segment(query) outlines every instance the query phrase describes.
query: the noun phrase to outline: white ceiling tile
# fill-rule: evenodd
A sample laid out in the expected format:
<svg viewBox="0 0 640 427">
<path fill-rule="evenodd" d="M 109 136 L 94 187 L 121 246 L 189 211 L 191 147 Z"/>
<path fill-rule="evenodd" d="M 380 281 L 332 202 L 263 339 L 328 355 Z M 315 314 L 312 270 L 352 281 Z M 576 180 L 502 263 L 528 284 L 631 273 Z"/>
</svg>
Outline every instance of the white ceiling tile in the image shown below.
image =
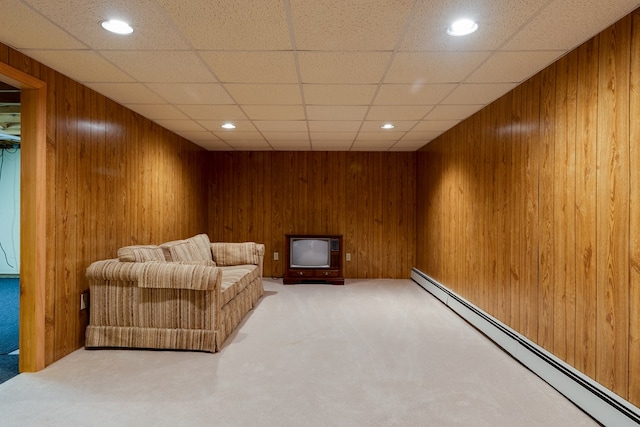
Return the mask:
<svg viewBox="0 0 640 427">
<path fill-rule="evenodd" d="M 315 131 L 310 132 L 311 141 L 352 141 L 356 138 L 357 134 L 357 130 L 349 132 L 340 131 L 332 132 Z"/>
<path fill-rule="evenodd" d="M 199 53 L 203 60 L 215 74 L 220 81 L 227 83 L 298 83 L 295 60 L 293 52 L 243 52 L 234 52 L 230 51 L 216 52 L 203 51 Z M 255 64 L 260 63 L 260 67 L 247 66 L 247 64 Z"/>
<path fill-rule="evenodd" d="M 135 49 L 154 50 L 172 50 L 189 48 L 183 38 L 163 11 L 157 8 L 152 0 L 112 0 L 108 1 L 96 0 L 68 1 L 34 0 L 25 0 L 37 10 L 47 16 L 54 22 L 82 41 L 93 49 L 117 50 L 131 50 Z M 110 19 L 119 19 L 130 23 L 134 30 L 132 34 L 124 36 L 111 33 L 101 27 L 101 22 Z"/>
<path fill-rule="evenodd" d="M 438 121 L 455 120 L 459 121 L 470 116 L 481 109 L 482 105 L 439 105 L 434 107 L 424 119 L 425 121 L 429 121 L 433 120 Z"/>
<path fill-rule="evenodd" d="M 255 121 L 253 122 L 257 129 L 262 132 L 276 132 L 280 131 L 285 132 L 307 132 L 307 122 L 302 120 L 298 121 L 278 121 L 272 120 L 270 121 Z"/>
<path fill-rule="evenodd" d="M 162 126 L 175 132 L 186 132 L 184 131 L 193 132 L 201 132 L 205 130 L 205 128 L 196 122 L 191 120 L 160 119 L 155 120 L 155 122 Z"/>
<path fill-rule="evenodd" d="M 414 0 L 379 0 L 357 1 L 331 0 L 320 1 L 298 0 L 290 0 L 297 49 L 304 50 L 393 50 L 398 41 L 413 5 Z"/>
<path fill-rule="evenodd" d="M 497 83 L 493 84 L 461 84 L 448 96 L 443 100 L 442 104 L 469 105 L 486 105 L 490 103 L 514 88 L 518 84 L 512 83 Z"/>
<path fill-rule="evenodd" d="M 387 52 L 300 52 L 298 57 L 299 61 L 301 78 L 303 83 L 344 83 L 357 84 L 376 83 L 380 82 L 391 55 Z"/>
<path fill-rule="evenodd" d="M 121 104 L 139 103 L 140 104 L 162 104 L 164 101 L 144 85 L 139 83 L 86 83 L 87 86 L 109 98 Z"/>
<path fill-rule="evenodd" d="M 381 86 L 373 105 L 433 105 L 438 103 L 448 95 L 456 86 L 456 84 L 415 84 L 411 85 L 399 84 L 385 84 Z"/>
<path fill-rule="evenodd" d="M 377 131 L 373 131 L 363 132 L 364 131 L 359 132 L 356 138 L 356 141 L 396 141 L 403 137 L 405 133 L 403 132 L 397 132 L 385 130 L 386 131 L 381 130 Z"/>
<path fill-rule="evenodd" d="M 234 102 L 221 85 L 214 83 L 148 83 L 148 87 L 168 102 L 174 104 L 233 104 Z"/>
<path fill-rule="evenodd" d="M 433 131 L 438 132 L 442 132 L 447 130 L 453 127 L 458 124 L 461 120 L 425 120 L 418 123 L 412 130 L 415 131 L 420 131 L 429 132 Z"/>
<path fill-rule="evenodd" d="M 237 141 L 233 141 L 228 143 L 232 145 L 235 150 L 242 151 L 272 151 L 273 149 L 271 145 L 266 141 L 248 140 L 241 140 Z"/>
<path fill-rule="evenodd" d="M 463 80 L 481 64 L 489 56 L 490 52 L 398 52 L 394 58 L 385 79 L 385 83 L 400 83 L 421 85 L 425 84 L 457 82 Z"/>
<path fill-rule="evenodd" d="M 305 120 L 305 112 L 304 107 L 300 105 L 290 106 L 259 105 L 258 105 L 245 105 L 243 108 L 248 117 L 253 120 Z"/>
<path fill-rule="evenodd" d="M 509 41 L 501 48 L 505 50 L 560 50 L 567 51 L 574 48 L 615 22 L 624 14 L 627 14 L 638 7 L 638 1 L 624 0 L 609 2 L 604 2 L 600 0 L 556 0 L 551 2 Z"/>
<path fill-rule="evenodd" d="M 434 131 L 426 131 L 422 132 L 413 130 L 415 131 L 408 132 L 400 141 L 430 141 L 442 134 L 442 132 Z"/>
<path fill-rule="evenodd" d="M 309 128 L 311 132 L 356 132 L 359 130 L 362 123 L 361 121 L 349 121 L 345 120 L 343 121 L 329 120 L 327 121 L 309 121 Z"/>
<path fill-rule="evenodd" d="M 383 121 L 404 120 L 420 120 L 434 107 L 430 105 L 426 106 L 372 106 L 367 115 L 367 120 Z"/>
<path fill-rule="evenodd" d="M 511 82 L 518 83 L 522 82 L 533 75 L 539 70 L 547 66 L 559 57 L 564 52 L 552 51 L 522 51 L 520 52 L 496 52 L 477 70 L 473 74 L 467 78 L 466 82 L 472 83 L 476 82 L 487 83 L 492 83 Z M 511 64 L 505 68 L 504 64 Z"/>
<path fill-rule="evenodd" d="M 373 121 L 364 121 L 362 125 L 361 132 L 404 132 L 408 131 L 414 127 L 418 122 L 416 121 L 407 121 L 395 120 L 391 122 L 395 127 L 392 129 L 382 129 L 381 126 L 388 122 L 384 121 L 377 120 Z"/>
<path fill-rule="evenodd" d="M 188 140 L 193 141 L 212 141 L 217 139 L 211 132 L 203 131 L 174 131 L 179 135 Z"/>
<path fill-rule="evenodd" d="M 236 131 L 228 132 L 230 131 L 220 130 L 222 131 L 214 132 L 214 134 L 221 139 L 231 142 L 236 141 L 264 141 L 262 134 L 256 131 Z"/>
<path fill-rule="evenodd" d="M 75 80 L 83 83 L 92 82 L 133 82 L 134 79 L 93 51 L 87 50 L 78 51 L 60 50 L 30 50 L 26 53 L 34 59 L 47 64 L 51 68 Z"/>
<path fill-rule="evenodd" d="M 220 134 L 224 135 L 228 133 L 249 132 L 257 132 L 256 128 L 251 121 L 245 120 L 234 120 L 233 124 L 237 127 L 233 129 L 227 129 L 220 127 L 227 121 L 219 120 L 198 120 L 198 123 L 206 129 Z"/>
<path fill-rule="evenodd" d="M 278 141 L 309 141 L 309 136 L 308 132 L 262 132 L 265 138 L 269 140 Z"/>
<path fill-rule="evenodd" d="M 238 103 L 252 105 L 290 105 L 301 104 L 302 100 L 300 90 L 298 85 L 288 84 L 224 84 L 225 87 L 231 95 Z"/>
<path fill-rule="evenodd" d="M 424 51 L 485 51 L 497 49 L 534 15 L 544 4 L 539 0 L 478 0 L 474 1 L 460 0 L 419 0 L 416 12 L 400 46 L 401 50 Z M 474 33 L 464 37 L 451 37 L 446 32 L 447 26 L 457 18 L 465 17 L 475 20 L 479 26 L 478 30 Z"/>
<path fill-rule="evenodd" d="M 303 84 L 303 90 L 305 101 L 308 105 L 369 105 L 371 102 L 376 91 L 377 85 L 369 84 L 345 85 Z"/>
<path fill-rule="evenodd" d="M 2 4 L 2 15 L 4 19 L 0 28 L 0 41 L 18 49 L 34 49 L 38 50 L 49 49 L 86 49 L 87 45 L 73 37 L 66 31 L 53 23 L 49 20 L 30 8 L 17 1 L 4 1 Z M 14 16 L 14 20 L 9 18 Z"/>
<path fill-rule="evenodd" d="M 310 120 L 329 121 L 336 120 L 344 120 L 348 121 L 359 120 L 363 120 L 369 107 L 363 106 L 307 106 L 307 118 Z"/>
<path fill-rule="evenodd" d="M 175 107 L 169 104 L 125 104 L 126 107 L 152 120 L 161 119 L 170 119 L 179 120 L 181 119 L 185 120 L 189 118 Z"/>
<path fill-rule="evenodd" d="M 235 105 L 176 105 L 177 108 L 190 117 L 195 120 L 246 120 L 247 118 L 240 108 Z"/>
<path fill-rule="evenodd" d="M 139 81 L 148 83 L 155 82 L 175 82 L 202 83 L 217 82 L 213 75 L 195 53 L 187 51 L 100 51 L 101 54 L 117 66 Z"/>
<path fill-rule="evenodd" d="M 428 144 L 429 141 L 409 140 L 401 140 L 388 149 L 391 151 L 396 152 L 403 151 L 416 151 Z"/>
<path fill-rule="evenodd" d="M 184 34 L 195 49 L 202 50 L 291 50 L 291 46 L 284 2 L 274 1 L 239 0 L 229 1 L 191 0 L 187 2 L 171 0 L 156 0 Z"/>
</svg>

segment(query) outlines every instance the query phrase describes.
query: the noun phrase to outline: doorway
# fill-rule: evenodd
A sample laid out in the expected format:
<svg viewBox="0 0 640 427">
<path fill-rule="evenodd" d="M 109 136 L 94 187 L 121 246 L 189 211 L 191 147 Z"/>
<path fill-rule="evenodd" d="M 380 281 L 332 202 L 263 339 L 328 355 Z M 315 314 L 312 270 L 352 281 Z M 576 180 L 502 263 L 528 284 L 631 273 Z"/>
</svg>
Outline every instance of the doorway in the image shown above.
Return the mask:
<svg viewBox="0 0 640 427">
<path fill-rule="evenodd" d="M 19 320 L 19 372 L 34 372 L 45 368 L 45 282 L 46 230 L 46 85 L 43 81 L 0 62 L 0 81 L 20 90 L 21 139 L 20 174 L 20 262 L 19 275 L 20 279 Z"/>
</svg>

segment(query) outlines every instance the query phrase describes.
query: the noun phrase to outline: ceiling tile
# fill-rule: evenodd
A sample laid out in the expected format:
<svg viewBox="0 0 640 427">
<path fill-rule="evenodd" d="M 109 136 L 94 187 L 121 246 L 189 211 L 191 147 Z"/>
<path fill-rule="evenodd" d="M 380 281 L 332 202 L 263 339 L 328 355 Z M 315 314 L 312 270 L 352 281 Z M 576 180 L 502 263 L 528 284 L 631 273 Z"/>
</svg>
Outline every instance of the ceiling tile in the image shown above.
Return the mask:
<svg viewBox="0 0 640 427">
<path fill-rule="evenodd" d="M 448 95 L 456 86 L 456 84 L 441 84 L 437 85 L 417 84 L 410 85 L 400 84 L 383 84 L 380 88 L 373 105 L 433 105 L 438 103 Z"/>
<path fill-rule="evenodd" d="M 400 83 L 421 85 L 425 84 L 457 82 L 463 80 L 470 74 L 489 56 L 490 52 L 398 52 L 394 58 L 385 79 L 385 83 Z"/>
<path fill-rule="evenodd" d="M 347 85 L 303 84 L 303 90 L 305 101 L 308 105 L 370 105 L 378 85 L 369 84 Z"/>
<path fill-rule="evenodd" d="M 205 130 L 201 125 L 194 121 L 190 120 L 161 119 L 155 120 L 155 122 L 162 126 L 175 132 L 181 132 L 185 131 L 192 132 L 201 132 Z"/>
<path fill-rule="evenodd" d="M 391 54 L 386 52 L 300 52 L 298 56 L 302 83 L 346 83 L 355 84 L 378 83 L 382 78 Z"/>
<path fill-rule="evenodd" d="M 412 130 L 415 131 L 429 131 L 442 132 L 447 130 L 453 127 L 458 124 L 461 120 L 425 120 L 418 123 Z"/>
<path fill-rule="evenodd" d="M 349 132 L 340 131 L 334 132 L 311 131 L 310 134 L 311 141 L 352 141 L 356 138 L 357 134 L 357 130 Z"/>
<path fill-rule="evenodd" d="M 400 46 L 400 50 L 423 51 L 485 51 L 497 49 L 534 15 L 544 4 L 539 0 L 479 0 L 475 1 L 459 0 L 419 0 L 415 14 Z M 447 26 L 454 20 L 462 16 L 468 17 L 478 22 L 479 28 L 475 33 L 464 37 L 451 37 L 446 32 Z"/>
<path fill-rule="evenodd" d="M 26 53 L 34 59 L 47 64 L 51 68 L 79 82 L 133 82 L 134 79 L 99 55 L 95 52 L 88 50 L 77 51 L 61 50 L 30 50 Z"/>
<path fill-rule="evenodd" d="M 470 116 L 481 109 L 482 105 L 438 105 L 432 109 L 424 119 L 425 121 L 436 120 L 434 121 L 453 120 L 457 120 L 459 121 Z"/>
<path fill-rule="evenodd" d="M 511 82 L 518 83 L 522 82 L 534 74 L 539 70 L 547 66 L 564 53 L 557 51 L 523 51 L 521 52 L 496 52 L 477 70 L 465 81 L 473 84 L 473 82 L 490 83 Z M 511 64 L 505 68 L 505 64 Z"/>
<path fill-rule="evenodd" d="M 309 136 L 308 132 L 276 132 L 272 131 L 270 132 L 262 132 L 265 138 L 269 140 L 278 141 L 309 141 Z"/>
<path fill-rule="evenodd" d="M 363 132 L 364 131 L 359 132 L 356 138 L 356 141 L 396 141 L 400 139 L 406 133 L 402 132 L 386 131 L 381 130 L 377 131 L 373 131 Z"/>
<path fill-rule="evenodd" d="M 221 85 L 214 83 L 148 83 L 148 87 L 168 102 L 174 104 L 233 104 L 234 102 Z"/>
<path fill-rule="evenodd" d="M 228 131 L 222 130 L 214 133 L 219 138 L 229 142 L 238 141 L 264 141 L 262 134 L 256 131 Z"/>
<path fill-rule="evenodd" d="M 278 121 L 272 120 L 270 121 L 255 121 L 253 122 L 257 129 L 262 132 L 276 132 L 280 131 L 285 132 L 307 132 L 307 122 L 302 120 L 300 121 Z"/>
<path fill-rule="evenodd" d="M 251 132 L 257 132 L 256 128 L 251 121 L 245 120 L 234 120 L 233 123 L 236 127 L 235 129 L 225 129 L 221 127 L 226 121 L 220 120 L 199 120 L 198 123 L 206 129 L 220 134 L 224 135 L 228 133 Z"/>
<path fill-rule="evenodd" d="M 395 143 L 395 141 L 382 141 L 376 140 L 372 141 L 360 140 L 354 142 L 351 149 L 353 151 L 386 151 L 390 149 Z"/>
<path fill-rule="evenodd" d="M 227 83 L 298 83 L 297 71 L 293 52 L 208 52 L 204 51 L 199 53 L 203 60 L 215 74 L 220 81 Z M 260 67 L 247 66 L 247 64 L 255 64 L 260 63 Z"/>
<path fill-rule="evenodd" d="M 434 106 L 372 106 L 367 115 L 367 120 L 385 121 L 400 120 L 421 120 Z"/>
<path fill-rule="evenodd" d="M 171 0 L 156 0 L 185 35 L 194 48 L 200 50 L 291 50 L 291 46 L 284 2 L 274 1 L 239 0 L 229 1 L 191 0 L 187 2 Z"/>
<path fill-rule="evenodd" d="M 201 83 L 216 82 L 216 79 L 195 53 L 186 51 L 100 51 L 103 56 L 136 79 L 142 82 L 178 82 Z"/>
<path fill-rule="evenodd" d="M 189 47 L 168 17 L 149 0 L 112 0 L 106 1 L 98 0 L 63 1 L 39 0 L 25 0 L 37 10 L 47 16 L 54 22 L 94 49 L 115 50 L 131 50 L 135 49 L 154 50 L 167 50 L 188 49 Z M 134 30 L 132 34 L 124 36 L 111 33 L 101 27 L 101 22 L 110 19 L 119 19 L 130 23 Z"/>
<path fill-rule="evenodd" d="M 305 110 L 301 105 L 289 106 L 259 105 L 245 105 L 243 108 L 248 117 L 253 120 L 305 120 Z"/>
<path fill-rule="evenodd" d="M 397 0 L 393 1 L 383 0 L 354 1 L 334 0 L 316 1 L 300 0 L 290 0 L 291 10 L 297 50 L 393 50 L 397 43 L 402 32 L 405 21 L 408 17 L 415 0 Z"/>
<path fill-rule="evenodd" d="M 330 120 L 328 121 L 309 121 L 309 128 L 311 132 L 356 132 L 359 130 L 362 123 L 361 121 L 342 121 Z"/>
<path fill-rule="evenodd" d="M 139 83 L 86 83 L 87 86 L 109 98 L 119 103 L 124 104 L 136 103 L 141 104 L 161 104 L 165 101 L 159 97 L 144 85 Z"/>
<path fill-rule="evenodd" d="M 562 50 L 567 51 L 576 47 L 620 18 L 622 12 L 628 13 L 638 7 L 637 1 L 625 0 L 605 3 L 601 0 L 556 0 L 551 2 L 509 41 L 501 48 L 507 50 Z"/>
<path fill-rule="evenodd" d="M 250 140 L 243 140 L 237 141 L 230 142 L 234 149 L 240 151 L 272 151 L 273 149 L 271 145 L 266 141 Z"/>
<path fill-rule="evenodd" d="M 193 119 L 198 120 L 246 120 L 247 118 L 240 108 L 235 105 L 178 105 L 176 107 Z"/>
<path fill-rule="evenodd" d="M 152 120 L 161 119 L 188 119 L 188 117 L 172 105 L 166 104 L 125 104 L 126 107 Z"/>
<path fill-rule="evenodd" d="M 217 139 L 211 132 L 203 131 L 174 131 L 179 135 L 191 141 L 213 141 Z"/>
<path fill-rule="evenodd" d="M 388 149 L 391 151 L 395 152 L 402 151 L 414 151 L 418 150 L 429 143 L 422 141 L 415 140 L 417 141 L 409 140 L 401 140 Z"/>
<path fill-rule="evenodd" d="M 505 83 L 497 84 L 460 84 L 448 97 L 443 100 L 442 104 L 471 105 L 486 105 L 490 103 L 514 88 L 518 84 L 512 83 Z"/>
<path fill-rule="evenodd" d="M 212 151 L 227 151 L 231 150 L 232 147 L 230 145 L 223 141 L 217 140 L 209 140 L 205 141 L 198 141 L 198 145 L 199 145 L 207 150 Z"/>
<path fill-rule="evenodd" d="M 365 132 L 405 132 L 410 130 L 416 125 L 417 121 L 393 121 L 394 128 L 390 130 L 386 129 L 381 129 L 381 126 L 387 122 L 383 121 L 377 120 L 375 121 L 364 121 L 362 125 L 361 131 Z"/>
<path fill-rule="evenodd" d="M 30 8 L 17 1 L 3 1 L 2 6 L 3 23 L 0 26 L 0 41 L 18 49 L 35 49 L 39 50 L 48 49 L 86 49 L 87 47 L 84 43 L 73 37 L 67 32 Z M 19 17 L 19 19 L 8 19 L 11 17 Z"/>
<path fill-rule="evenodd" d="M 286 84 L 225 84 L 224 86 L 235 100 L 239 103 L 253 105 L 290 105 L 301 104 L 302 100 L 300 90 L 298 85 Z"/>
<path fill-rule="evenodd" d="M 408 132 L 400 141 L 424 141 L 430 141 L 442 134 L 442 132 L 434 131 L 428 131 L 422 132 L 413 130 L 415 131 Z"/>
<path fill-rule="evenodd" d="M 330 121 L 335 120 L 344 120 L 348 121 L 359 120 L 363 120 L 369 107 L 363 106 L 307 106 L 307 118 L 310 120 L 317 120 L 321 121 L 328 120 Z"/>
</svg>

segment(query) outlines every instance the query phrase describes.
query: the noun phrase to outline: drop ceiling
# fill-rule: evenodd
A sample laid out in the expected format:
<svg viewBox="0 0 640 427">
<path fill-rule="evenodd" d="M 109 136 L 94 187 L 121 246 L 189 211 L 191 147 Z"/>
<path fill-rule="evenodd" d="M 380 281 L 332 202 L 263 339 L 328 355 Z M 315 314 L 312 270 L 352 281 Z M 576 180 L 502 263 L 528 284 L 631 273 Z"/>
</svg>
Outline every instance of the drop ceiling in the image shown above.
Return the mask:
<svg viewBox="0 0 640 427">
<path fill-rule="evenodd" d="M 208 150 L 325 150 L 415 151 L 635 9 L 640 6 L 640 0 L 560 0 L 208 0 L 82 0 L 62 1 L 40 0 L 4 0 L 0 41 L 89 87 Z M 480 29 L 467 37 L 451 37 L 445 32 L 448 25 L 459 16 L 476 19 Z M 114 18 L 125 20 L 135 29 L 130 36 L 115 35 L 102 30 L 101 21 Z M 220 127 L 224 122 L 233 121 L 237 128 L 228 131 Z M 379 126 L 391 121 L 396 127 L 385 131 Z"/>
</svg>

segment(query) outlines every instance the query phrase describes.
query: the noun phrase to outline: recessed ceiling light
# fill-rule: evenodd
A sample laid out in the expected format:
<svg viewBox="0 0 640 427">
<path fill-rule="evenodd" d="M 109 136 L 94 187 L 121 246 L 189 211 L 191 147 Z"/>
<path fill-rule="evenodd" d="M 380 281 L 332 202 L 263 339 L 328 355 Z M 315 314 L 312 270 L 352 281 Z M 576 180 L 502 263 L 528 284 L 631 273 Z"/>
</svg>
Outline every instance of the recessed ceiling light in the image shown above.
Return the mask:
<svg viewBox="0 0 640 427">
<path fill-rule="evenodd" d="M 125 34 L 130 34 L 133 32 L 133 28 L 127 23 L 123 21 L 119 20 L 115 20 L 110 20 L 101 22 L 102 27 L 108 31 L 118 34 L 127 35 Z"/>
<path fill-rule="evenodd" d="M 232 123 L 225 123 L 221 125 L 222 128 L 227 129 L 234 129 L 237 127 Z"/>
<path fill-rule="evenodd" d="M 472 20 L 468 19 L 461 19 L 452 23 L 448 28 L 447 33 L 452 36 L 464 36 L 470 34 L 474 32 L 478 29 L 478 24 Z"/>
<path fill-rule="evenodd" d="M 394 127 L 396 126 L 391 123 L 386 123 L 381 126 L 382 129 L 391 129 L 396 128 Z"/>
</svg>

